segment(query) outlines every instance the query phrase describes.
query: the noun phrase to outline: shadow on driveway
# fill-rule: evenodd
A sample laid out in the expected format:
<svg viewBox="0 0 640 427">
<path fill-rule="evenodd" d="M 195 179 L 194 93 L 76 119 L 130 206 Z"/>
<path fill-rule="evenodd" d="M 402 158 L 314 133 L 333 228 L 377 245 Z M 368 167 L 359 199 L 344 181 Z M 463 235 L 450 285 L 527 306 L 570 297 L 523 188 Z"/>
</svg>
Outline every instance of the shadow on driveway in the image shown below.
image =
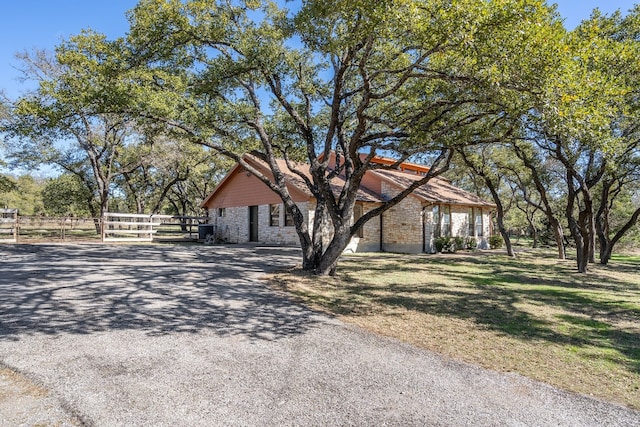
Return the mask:
<svg viewBox="0 0 640 427">
<path fill-rule="evenodd" d="M 276 295 L 255 281 L 260 274 L 294 264 L 299 261 L 299 250 L 294 248 L 269 248 L 234 246 L 187 246 L 37 245 L 12 245 L 0 247 L 0 340 L 19 340 L 21 336 L 35 334 L 87 334 L 110 330 L 142 330 L 153 336 L 177 332 L 194 333 L 207 329 L 221 335 L 241 335 L 255 339 L 274 339 L 304 333 L 317 322 L 311 312 Z"/>
</svg>

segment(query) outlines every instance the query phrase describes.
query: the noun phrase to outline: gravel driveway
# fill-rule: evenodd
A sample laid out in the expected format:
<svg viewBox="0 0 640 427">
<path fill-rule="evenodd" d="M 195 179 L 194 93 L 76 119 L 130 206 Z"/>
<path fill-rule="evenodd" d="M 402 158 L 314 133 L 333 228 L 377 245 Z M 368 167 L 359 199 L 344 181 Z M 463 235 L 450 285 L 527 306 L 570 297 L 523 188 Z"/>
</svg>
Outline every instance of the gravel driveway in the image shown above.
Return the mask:
<svg viewBox="0 0 640 427">
<path fill-rule="evenodd" d="M 253 425 L 412 425 L 472 426 L 499 425 L 640 426 L 640 413 L 589 398 L 570 394 L 516 375 L 496 373 L 443 358 L 392 340 L 382 338 L 293 304 L 266 288 L 257 278 L 265 271 L 298 263 L 297 249 L 232 246 L 0 245 L 0 365 L 16 370 L 51 392 L 39 409 L 22 413 L 16 399 L 0 406 L 0 425 L 31 425 L 42 422 L 104 426 Z"/>
</svg>

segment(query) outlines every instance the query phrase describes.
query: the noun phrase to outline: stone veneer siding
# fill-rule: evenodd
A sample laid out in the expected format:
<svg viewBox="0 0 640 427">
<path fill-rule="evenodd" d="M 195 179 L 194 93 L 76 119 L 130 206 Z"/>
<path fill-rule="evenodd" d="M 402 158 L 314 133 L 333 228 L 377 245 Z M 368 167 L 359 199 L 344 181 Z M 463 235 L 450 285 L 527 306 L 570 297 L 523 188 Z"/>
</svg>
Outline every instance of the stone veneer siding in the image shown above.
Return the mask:
<svg viewBox="0 0 640 427">
<path fill-rule="evenodd" d="M 299 245 L 300 241 L 296 232 L 295 226 L 285 226 L 285 208 L 283 204 L 280 204 L 278 226 L 269 226 L 270 218 L 270 212 L 269 205 L 263 205 L 259 206 L 259 214 L 258 237 L 259 242 L 264 243 L 284 245 Z M 308 210 L 307 203 L 297 203 L 306 219 L 308 217 Z"/>
<path fill-rule="evenodd" d="M 345 252 L 376 252 L 380 251 L 406 253 L 423 253 L 423 236 L 426 236 L 426 252 L 430 253 L 434 252 L 433 235 L 432 205 L 427 205 L 424 214 L 424 222 L 421 218 L 424 206 L 414 197 L 409 196 L 382 215 L 383 237 L 382 249 L 380 242 L 380 217 L 373 218 L 363 226 L 363 238 L 353 237 Z M 224 242 L 233 243 L 249 243 L 249 207 L 243 206 L 226 208 L 224 217 L 218 217 L 218 209 L 211 209 L 209 223 L 214 224 L 216 240 Z M 284 226 L 284 205 L 280 204 L 279 226 L 269 226 L 269 205 L 260 205 L 258 209 L 258 243 L 284 245 L 299 245 L 299 240 L 294 226 Z M 451 205 L 452 236 L 468 236 L 467 207 Z M 483 207 L 483 236 L 477 238 L 479 249 L 488 249 L 489 225 L 489 210 Z M 312 201 L 298 204 L 312 230 L 315 205 Z M 322 244 L 327 245 L 332 237 L 330 222 L 325 222 Z M 363 204 L 363 214 L 375 208 L 378 204 L 367 202 Z M 386 189 L 388 196 L 392 196 L 396 189 L 388 185 Z"/>
<path fill-rule="evenodd" d="M 464 237 L 469 237 L 469 231 L 468 212 L 469 206 L 449 205 L 451 214 L 451 237 L 459 236 Z M 434 238 L 433 233 L 434 229 L 433 216 L 433 205 L 427 205 L 424 216 L 424 222 L 426 241 L 426 252 L 431 253 L 435 252 L 435 247 L 433 243 Z M 478 249 L 489 249 L 488 238 L 490 234 L 490 224 L 489 210 L 486 208 L 482 208 L 483 228 L 483 236 L 475 236 L 478 243 Z M 440 212 L 442 212 L 442 207 L 447 205 L 440 204 Z"/>
<path fill-rule="evenodd" d="M 390 252 L 411 253 L 419 253 L 423 252 L 422 209 L 422 204 L 418 199 L 410 195 L 393 207 L 382 214 L 382 251 Z M 382 181 L 382 194 L 387 197 L 392 197 L 399 193 L 398 189 Z"/>
<path fill-rule="evenodd" d="M 249 243 L 249 207 L 243 206 L 241 207 L 232 207 L 224 208 L 224 216 L 218 216 L 218 209 L 214 209 L 210 212 L 209 223 L 214 225 L 216 240 L 231 243 Z M 258 242 L 261 243 L 283 245 L 299 245 L 299 239 L 294 226 L 284 226 L 284 205 L 280 204 L 279 226 L 270 226 L 269 223 L 270 216 L 269 205 L 258 205 Z M 308 219 L 308 203 L 304 202 L 298 204 L 304 216 Z"/>
<path fill-rule="evenodd" d="M 357 234 L 353 237 L 345 250 L 346 253 L 363 252 L 380 252 L 380 216 L 373 218 L 366 223 L 364 225 L 362 229 L 362 237 L 358 237 Z M 379 204 L 370 202 L 360 202 L 363 207 L 363 215 L 376 208 Z M 353 218 L 351 223 L 353 225 Z"/>
</svg>

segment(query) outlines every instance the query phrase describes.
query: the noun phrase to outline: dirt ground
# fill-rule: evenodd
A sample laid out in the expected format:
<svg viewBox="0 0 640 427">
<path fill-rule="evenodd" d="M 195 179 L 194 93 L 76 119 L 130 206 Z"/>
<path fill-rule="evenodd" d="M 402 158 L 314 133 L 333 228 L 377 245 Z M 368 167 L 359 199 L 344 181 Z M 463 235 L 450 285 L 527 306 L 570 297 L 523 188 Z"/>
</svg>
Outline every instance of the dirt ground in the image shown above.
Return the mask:
<svg viewBox="0 0 640 427">
<path fill-rule="evenodd" d="M 82 421 L 64 408 L 60 401 L 52 395 L 50 391 L 21 374 L 7 368 L 0 367 L 0 425 L 7 426 L 83 426 Z"/>
</svg>

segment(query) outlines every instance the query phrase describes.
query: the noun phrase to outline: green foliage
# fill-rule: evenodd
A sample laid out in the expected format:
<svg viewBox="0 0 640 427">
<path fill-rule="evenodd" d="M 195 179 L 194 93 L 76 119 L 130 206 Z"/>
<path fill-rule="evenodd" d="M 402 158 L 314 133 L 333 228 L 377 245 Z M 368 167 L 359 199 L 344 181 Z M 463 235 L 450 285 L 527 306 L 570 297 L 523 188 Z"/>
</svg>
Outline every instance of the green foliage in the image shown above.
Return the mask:
<svg viewBox="0 0 640 427">
<path fill-rule="evenodd" d="M 42 191 L 42 198 L 45 213 L 50 216 L 68 216 L 85 217 L 91 215 L 89 207 L 89 203 L 95 203 L 92 193 L 89 192 L 78 177 L 72 174 L 66 173 L 55 178 L 51 178 L 47 180 Z"/>
<path fill-rule="evenodd" d="M 120 174 L 116 177 L 115 182 L 123 196 L 128 212 L 147 213 L 168 213 L 178 215 L 201 215 L 201 210 L 199 205 L 232 164 L 228 161 L 199 145 L 192 144 L 184 140 L 173 140 L 163 137 L 156 137 L 150 143 L 128 145 L 122 150 L 117 165 Z"/>
<path fill-rule="evenodd" d="M 489 237 L 489 243 L 490 249 L 498 249 L 502 247 L 504 243 L 502 236 L 498 234 L 494 234 Z"/>
<path fill-rule="evenodd" d="M 0 192 L 0 207 L 5 208 L 10 208 L 19 209 L 20 215 L 39 215 L 44 213 L 43 202 L 42 203 L 41 193 L 44 186 L 44 180 L 25 174 L 14 178 L 7 178 L 10 183 L 10 191 Z"/>
<path fill-rule="evenodd" d="M 436 252 L 440 253 L 445 252 L 449 250 L 449 241 L 450 241 L 448 237 L 438 237 L 434 239 L 434 245 Z"/>
<path fill-rule="evenodd" d="M 463 237 L 458 236 L 454 237 L 446 237 L 442 236 L 434 239 L 434 245 L 437 252 L 446 252 L 455 253 L 456 251 L 465 249 L 466 239 Z"/>
<path fill-rule="evenodd" d="M 461 236 L 457 236 L 455 237 L 439 237 L 434 239 L 434 246 L 437 252 L 447 252 L 454 253 L 454 252 L 467 249 L 468 250 L 473 250 L 477 248 L 477 242 L 475 238 L 471 237 L 466 238 Z"/>
<path fill-rule="evenodd" d="M 592 69 L 583 65 L 597 60 L 609 64 L 616 55 L 588 47 L 603 38 L 596 29 L 584 27 L 584 36 L 567 35 L 555 10 L 539 0 L 460 0 L 338 1 L 316 0 L 296 2 L 141 0 L 129 15 L 131 26 L 126 38 L 111 40 L 90 30 L 63 42 L 57 49 L 55 62 L 33 61 L 39 71 L 49 63 L 54 73 L 42 81 L 37 91 L 15 104 L 18 120 L 10 131 L 22 139 L 19 153 L 24 162 L 53 162 L 85 178 L 83 184 L 106 207 L 110 189 L 117 185 L 130 210 L 187 209 L 186 199 L 202 193 L 202 180 L 208 173 L 202 152 L 189 156 L 185 145 L 164 151 L 187 156 L 161 156 L 143 142 L 166 140 L 176 144 L 198 143 L 237 161 L 248 151 L 268 161 L 271 171 L 250 170 L 274 190 L 294 213 L 296 209 L 274 157 L 308 161 L 313 176 L 301 175 L 318 203 L 316 218 L 332 217 L 336 232 L 355 232 L 340 226 L 351 216 L 359 181 L 367 170 L 377 167 L 361 159 L 359 152 L 383 153 L 401 160 L 409 158 L 430 161 L 435 175 L 447 168 L 450 149 L 505 141 L 542 128 L 576 138 L 588 130 L 595 140 L 614 146 L 611 138 L 605 138 L 605 120 L 618 100 L 600 98 L 620 90 L 617 78 L 607 81 L 603 65 Z M 500 178 L 512 164 L 508 150 L 491 148 L 467 151 L 500 192 L 509 190 Z M 296 224 L 307 262 L 339 256 L 347 239 L 338 233 L 322 254 L 310 254 L 323 238 L 302 220 Z M 318 155 L 327 159 L 330 151 L 341 153 L 344 185 L 338 189 L 332 179 L 336 173 Z M 366 216 L 378 215 L 408 195 L 409 188 Z M 72 150 L 62 150 L 54 143 L 69 138 L 78 140 Z M 624 50 L 623 61 L 628 65 L 633 57 Z M 522 116 L 532 113 L 523 125 Z"/>
<path fill-rule="evenodd" d="M 9 192 L 16 189 L 16 185 L 14 181 L 9 177 L 4 175 L 0 175 L 0 194 Z"/>
<path fill-rule="evenodd" d="M 559 17 L 545 3 L 536 0 L 460 1 L 413 0 L 389 1 L 304 1 L 293 4 L 291 12 L 273 2 L 223 2 L 142 0 L 130 15 L 131 26 L 124 51 L 133 65 L 117 83 L 126 86 L 128 112 L 137 113 L 146 127 L 169 125 L 171 137 L 190 139 L 238 161 L 246 152 L 254 152 L 270 162 L 270 174 L 248 169 L 278 193 L 290 210 L 297 211 L 273 158 L 282 157 L 310 162 L 313 176 L 305 183 L 318 202 L 316 218 L 331 217 L 337 234 L 322 254 L 311 255 L 320 236 L 299 221 L 296 227 L 308 262 L 334 256 L 333 267 L 346 241 L 341 224 L 351 217 L 357 186 L 365 171 L 376 167 L 360 158 L 359 152 L 384 153 L 398 158 L 437 159 L 432 173 L 442 173 L 451 146 L 493 141 L 512 130 L 510 111 L 531 108 L 530 104 L 518 98 L 555 68 L 557 41 L 564 35 Z M 338 189 L 330 183 L 335 172 L 317 154 L 327 159 L 331 150 L 342 153 L 344 186 Z M 404 192 L 364 216 L 374 217 L 408 195 Z M 269 174 L 278 182 L 270 183 Z M 123 97 L 115 96 L 116 105 Z"/>
<path fill-rule="evenodd" d="M 454 252 L 456 251 L 465 249 L 465 242 L 466 244 L 465 238 L 460 236 L 457 236 L 453 238 L 453 244 Z"/>
<path fill-rule="evenodd" d="M 478 244 L 476 238 L 472 237 L 467 237 L 465 240 L 464 247 L 465 245 L 465 249 L 470 250 L 474 250 L 476 249 Z"/>
</svg>

